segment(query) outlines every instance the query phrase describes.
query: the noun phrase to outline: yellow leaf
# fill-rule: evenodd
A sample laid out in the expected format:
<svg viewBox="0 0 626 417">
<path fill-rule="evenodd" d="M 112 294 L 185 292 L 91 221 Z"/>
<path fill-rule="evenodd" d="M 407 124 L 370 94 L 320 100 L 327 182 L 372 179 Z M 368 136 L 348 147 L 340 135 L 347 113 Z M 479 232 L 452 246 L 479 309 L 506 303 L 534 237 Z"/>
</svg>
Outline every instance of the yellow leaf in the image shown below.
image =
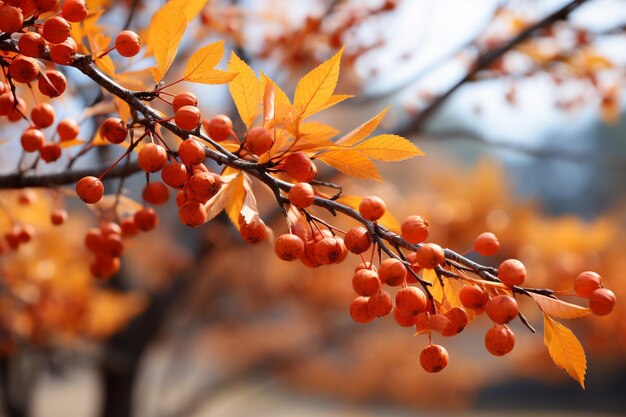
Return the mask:
<svg viewBox="0 0 626 417">
<path fill-rule="evenodd" d="M 226 204 L 229 200 L 231 198 L 233 189 L 239 175 L 239 173 L 234 173 L 221 176 L 222 186 L 217 194 L 208 201 L 205 205 L 207 213 L 206 221 L 208 222 L 222 212 L 226 206 Z"/>
<path fill-rule="evenodd" d="M 532 298 L 536 301 L 541 310 L 545 313 L 558 318 L 569 319 L 584 317 L 591 314 L 591 310 L 587 308 L 556 299 L 533 293 L 529 293 Z"/>
<path fill-rule="evenodd" d="M 268 87 L 268 85 L 271 85 L 274 97 L 273 100 L 273 106 L 274 116 L 270 119 L 274 122 L 270 124 L 268 120 L 266 125 L 265 116 L 264 117 L 264 125 L 267 129 L 271 127 L 276 123 L 282 123 L 288 116 L 292 106 L 288 97 L 282 89 L 272 80 L 261 72 L 261 90 L 264 94 Z"/>
<path fill-rule="evenodd" d="M 245 199 L 246 193 L 244 186 L 244 178 L 243 173 L 239 171 L 235 179 L 231 182 L 232 186 L 232 189 L 230 193 L 230 197 L 225 203 L 225 210 L 229 218 L 235 227 L 239 230 L 240 226 L 239 223 L 239 215 Z"/>
<path fill-rule="evenodd" d="M 150 37 L 149 39 L 153 49 L 157 65 L 154 76 L 156 82 L 160 82 L 163 78 L 175 59 L 178 49 L 187 25 L 187 21 L 184 13 L 181 9 L 175 8 L 170 8 L 169 14 L 161 13 L 154 17 L 150 29 Z"/>
<path fill-rule="evenodd" d="M 354 129 L 336 141 L 336 145 L 351 146 L 359 142 L 367 137 L 374 132 L 390 107 L 389 106 L 382 111 L 371 119 Z"/>
<path fill-rule="evenodd" d="M 244 173 L 244 180 L 243 185 L 246 192 L 242 207 L 240 214 L 243 216 L 243 219 L 247 225 L 252 221 L 254 217 L 258 216 L 257 202 L 251 187 L 251 180 L 249 175 Z"/>
<path fill-rule="evenodd" d="M 86 142 L 84 141 L 79 139 L 75 139 L 73 140 L 67 141 L 63 141 L 59 143 L 60 147 L 63 148 L 68 148 L 83 144 Z"/>
<path fill-rule="evenodd" d="M 361 153 L 353 150 L 342 150 L 340 151 L 329 151 L 317 155 L 316 158 L 335 168 L 339 171 L 345 174 L 356 178 L 371 179 L 381 182 L 383 181 L 378 170 L 371 160 Z"/>
<path fill-rule="evenodd" d="M 388 211 L 386 211 L 382 218 L 378 220 L 378 223 L 383 226 L 394 232 L 400 232 L 400 225 L 396 218 Z M 337 201 L 338 202 L 354 209 L 358 211 L 358 208 L 363 198 L 359 196 L 353 196 L 349 195 L 340 197 Z"/>
<path fill-rule="evenodd" d="M 183 77 L 185 81 L 207 84 L 216 84 L 225 83 L 231 81 L 237 74 L 214 69 L 221 59 L 224 51 L 224 41 L 219 41 L 202 47 L 192 55 L 187 64 Z"/>
<path fill-rule="evenodd" d="M 429 288 L 431 294 L 436 302 L 443 303 L 445 293 L 444 289 L 441 285 L 434 269 L 424 269 L 422 272 L 422 278 L 433 284 Z"/>
<path fill-rule="evenodd" d="M 408 140 L 398 135 L 385 134 L 370 138 L 352 148 L 361 152 L 374 159 L 387 162 L 399 161 L 409 159 L 416 156 L 423 156 L 424 154 L 421 150 Z"/>
<path fill-rule="evenodd" d="M 275 93 L 276 91 L 274 85 L 271 83 L 265 82 L 263 88 L 263 126 L 267 125 L 269 122 L 274 120 L 275 100 Z M 259 85 L 259 90 L 261 89 L 261 85 Z"/>
<path fill-rule="evenodd" d="M 559 323 L 553 320 L 548 314 L 544 313 L 544 342 L 554 362 L 559 368 L 563 369 L 584 388 L 584 379 L 586 371 L 586 358 L 584 350 L 581 344 L 571 330 Z"/>
<path fill-rule="evenodd" d="M 208 0 L 178 0 L 178 4 L 180 4 L 188 22 L 194 19 L 202 10 L 206 4 Z"/>
<path fill-rule="evenodd" d="M 159 32 L 161 27 L 168 24 L 169 17 L 174 13 L 181 12 L 187 24 L 198 15 L 208 0 L 170 0 L 162 7 L 154 13 L 150 24 L 146 32 L 146 56 L 152 55 L 155 51 L 156 40 L 159 36 Z"/>
<path fill-rule="evenodd" d="M 354 97 L 353 95 L 334 95 L 330 97 L 330 99 L 323 106 L 315 111 L 316 112 L 320 112 L 329 108 L 347 99 Z"/>
<path fill-rule="evenodd" d="M 239 74 L 228 86 L 231 95 L 241 118 L 248 129 L 259 113 L 260 102 L 261 98 L 261 86 L 259 80 L 251 68 L 232 51 L 230 60 L 228 64 L 228 71 Z M 272 86 L 268 82 L 267 87 Z"/>
<path fill-rule="evenodd" d="M 319 122 L 309 122 L 301 125 L 300 130 L 301 136 L 297 144 L 292 147 L 290 151 L 302 151 L 306 150 L 311 151 L 333 148 L 334 144 L 330 139 L 337 135 L 339 131 L 333 127 Z"/>
<path fill-rule="evenodd" d="M 294 108 L 301 118 L 305 118 L 315 113 L 323 108 L 331 98 L 337 83 L 339 74 L 341 56 L 343 52 L 343 48 L 327 61 L 321 64 L 303 77 L 297 84 L 294 97 Z"/>
<path fill-rule="evenodd" d="M 100 32 L 90 31 L 86 33 L 89 45 L 91 51 L 96 52 L 95 54 L 94 60 L 97 66 L 104 72 L 111 77 L 115 77 L 115 67 L 113 62 L 110 56 L 106 55 L 100 59 L 98 56 L 101 51 L 105 50 L 108 46 L 111 40 L 111 37 L 106 37 Z"/>
</svg>

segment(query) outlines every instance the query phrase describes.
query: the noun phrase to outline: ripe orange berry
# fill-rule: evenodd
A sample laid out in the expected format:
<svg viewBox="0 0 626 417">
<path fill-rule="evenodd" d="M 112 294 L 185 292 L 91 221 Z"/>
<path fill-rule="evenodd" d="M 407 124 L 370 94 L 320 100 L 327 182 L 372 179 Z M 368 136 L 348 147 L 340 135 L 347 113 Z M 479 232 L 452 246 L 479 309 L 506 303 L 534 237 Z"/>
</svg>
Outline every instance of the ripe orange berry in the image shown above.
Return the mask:
<svg viewBox="0 0 626 417">
<path fill-rule="evenodd" d="M 395 322 L 402 327 L 411 327 L 415 325 L 417 316 L 406 316 L 400 313 L 397 307 L 393 310 Z"/>
<path fill-rule="evenodd" d="M 347 248 L 350 252 L 357 254 L 363 253 L 369 249 L 371 245 L 371 240 L 367 231 L 364 227 L 360 226 L 355 226 L 348 231 L 344 237 L 344 241 Z"/>
<path fill-rule="evenodd" d="M 315 244 L 315 257 L 321 264 L 326 265 L 338 262 L 342 254 L 342 249 L 340 244 L 334 237 L 328 237 L 321 240 Z"/>
<path fill-rule="evenodd" d="M 114 222 L 102 222 L 100 225 L 100 230 L 103 236 L 110 234 L 112 234 L 121 235 L 122 231 L 121 230 L 121 226 L 118 224 Z"/>
<path fill-rule="evenodd" d="M 205 172 L 201 172 L 190 176 L 185 186 L 185 192 L 188 198 L 198 201 L 203 202 L 203 203 L 215 196 L 222 186 L 221 178 L 218 174 Z"/>
<path fill-rule="evenodd" d="M 393 302 L 391 296 L 386 291 L 382 291 L 369 297 L 368 306 L 369 310 L 371 314 L 377 317 L 382 317 L 387 315 L 392 312 L 393 306 Z"/>
<path fill-rule="evenodd" d="M 495 325 L 488 330 L 485 336 L 485 347 L 493 356 L 502 356 L 512 351 L 515 344 L 515 338 L 514 334 L 506 324 L 499 325 Z"/>
<path fill-rule="evenodd" d="M 366 262 L 358 264 L 354 270 L 355 274 L 358 270 L 364 269 L 368 269 L 377 272 L 377 268 L 376 265 L 373 264 L 368 261 L 369 262 Z"/>
<path fill-rule="evenodd" d="M 498 278 L 506 285 L 510 287 L 517 285 L 521 285 L 524 281 L 526 277 L 526 269 L 523 263 L 516 259 L 508 259 L 500 264 L 498 271 Z"/>
<path fill-rule="evenodd" d="M 398 286 L 402 284 L 405 280 L 407 274 L 407 270 L 403 263 L 399 260 L 395 258 L 388 258 L 380 264 L 379 272 L 379 276 L 382 283 L 391 286 Z"/>
<path fill-rule="evenodd" d="M 574 288 L 578 296 L 586 298 L 589 298 L 594 291 L 602 287 L 602 283 L 600 275 L 593 271 L 584 271 L 577 276 L 574 282 Z"/>
<path fill-rule="evenodd" d="M 151 204 L 156 205 L 162 204 L 168 201 L 169 196 L 169 192 L 164 183 L 158 182 L 153 182 L 147 183 L 142 192 L 142 196 L 143 200 Z"/>
<path fill-rule="evenodd" d="M 447 366 L 449 358 L 448 354 L 446 350 L 443 346 L 438 345 L 430 344 L 421 351 L 420 356 L 420 364 L 424 370 L 430 373 L 436 373 L 441 371 Z"/>
<path fill-rule="evenodd" d="M 34 128 L 28 128 L 22 135 L 20 141 L 23 148 L 25 152 L 32 152 L 39 151 L 42 147 L 44 143 L 45 138 L 41 130 Z"/>
<path fill-rule="evenodd" d="M 222 141 L 226 139 L 231 135 L 233 126 L 231 120 L 228 116 L 224 115 L 217 115 L 208 121 L 204 121 L 203 125 L 207 133 L 210 138 L 216 141 Z"/>
<path fill-rule="evenodd" d="M 128 30 L 124 30 L 118 34 L 115 40 L 115 46 L 119 54 L 124 57 L 131 57 L 136 55 L 140 51 L 141 47 L 141 42 L 139 36 L 135 32 Z"/>
<path fill-rule="evenodd" d="M 282 164 L 283 168 L 288 175 L 299 182 L 309 182 L 313 180 L 317 174 L 317 169 L 311 158 L 300 152 L 294 152 L 296 153 L 291 153 L 285 157 Z"/>
<path fill-rule="evenodd" d="M 349 253 L 349 252 L 342 238 L 338 236 L 335 236 L 335 239 L 340 248 L 340 252 L 339 256 L 335 262 L 336 263 L 338 264 L 344 261 Z"/>
<path fill-rule="evenodd" d="M 45 76 L 41 75 L 38 80 L 38 88 L 41 93 L 46 96 L 53 98 L 57 97 L 63 94 L 66 90 L 67 84 L 65 77 L 61 72 L 54 70 L 50 70 L 45 72 Z"/>
<path fill-rule="evenodd" d="M 194 139 L 187 139 L 182 142 L 179 146 L 178 151 L 178 155 L 183 163 L 188 166 L 194 166 L 202 163 L 206 159 L 205 152 L 205 148 L 201 143 Z"/>
<path fill-rule="evenodd" d="M 263 221 L 259 218 L 254 218 L 250 223 L 242 222 L 240 225 L 240 234 L 242 238 L 245 242 L 253 244 L 258 243 L 264 240 L 267 232 L 266 227 Z"/>
<path fill-rule="evenodd" d="M 54 16 L 49 18 L 44 22 L 43 27 L 42 35 L 44 39 L 51 43 L 55 44 L 59 44 L 63 42 L 70 37 L 71 31 L 71 27 L 68 21 L 62 17 L 58 16 Z"/>
<path fill-rule="evenodd" d="M 14 122 L 18 121 L 24 118 L 26 113 L 26 105 L 24 99 L 18 96 L 18 101 L 17 106 L 13 107 L 13 101 L 11 98 L 11 108 L 6 116 L 9 121 Z"/>
<path fill-rule="evenodd" d="M 101 232 L 99 229 L 91 228 L 85 236 L 84 242 L 86 247 L 90 252 L 95 253 L 99 252 L 101 249 L 102 241 L 103 237 Z"/>
<path fill-rule="evenodd" d="M 38 58 L 42 57 L 45 52 L 46 42 L 40 34 L 36 32 L 25 32 L 20 38 L 18 42 L 18 47 L 21 53 L 26 56 L 34 58 Z M 0 15 L 0 21 L 2 21 L 2 17 Z"/>
<path fill-rule="evenodd" d="M 416 317 L 416 332 L 430 332 L 434 331 L 444 335 L 444 330 L 452 328 L 451 321 L 446 315 L 442 314 L 433 314 L 428 311 L 424 311 L 419 313 Z M 448 334 L 449 337 L 453 334 Z"/>
<path fill-rule="evenodd" d="M 102 183 L 98 178 L 91 176 L 81 178 L 78 182 L 76 186 L 76 193 L 85 203 L 89 204 L 93 204 L 98 202 L 102 198 L 104 190 L 104 187 Z"/>
<path fill-rule="evenodd" d="M 361 323 L 362 324 L 370 322 L 374 320 L 376 316 L 370 312 L 369 307 L 369 301 L 368 297 L 359 296 L 352 300 L 349 307 L 350 315 L 353 320 L 357 323 Z"/>
<path fill-rule="evenodd" d="M 51 163 L 57 161 L 61 157 L 62 151 L 61 147 L 55 143 L 44 143 L 40 150 L 40 157 L 43 161 L 47 163 Z"/>
<path fill-rule="evenodd" d="M 184 225 L 191 227 L 196 227 L 201 225 L 206 222 L 207 214 L 204 204 L 194 200 L 190 200 L 183 203 L 179 208 L 178 214 L 181 221 Z"/>
<path fill-rule="evenodd" d="M 128 130 L 125 123 L 122 119 L 112 117 L 105 120 L 100 127 L 99 132 L 101 137 L 106 140 L 113 144 L 119 144 L 123 142 L 126 138 L 128 134 Z"/>
<path fill-rule="evenodd" d="M 279 259 L 286 261 L 293 261 L 299 258 L 304 252 L 304 243 L 301 238 L 293 234 L 289 233 L 279 236 L 275 241 L 274 250 Z"/>
<path fill-rule="evenodd" d="M 103 234 L 100 253 L 108 255 L 112 257 L 120 257 L 123 253 L 124 247 L 121 235 L 112 233 L 107 234 Z"/>
<path fill-rule="evenodd" d="M 420 243 L 424 241 L 428 238 L 429 232 L 429 224 L 421 216 L 413 215 L 408 217 L 402 222 L 401 227 L 401 237 L 410 243 L 415 244 Z"/>
<path fill-rule="evenodd" d="M 189 177 L 189 175 L 186 168 L 183 164 L 176 161 L 170 161 L 165 165 L 161 171 L 161 177 L 164 183 L 174 188 L 178 189 L 182 189 Z"/>
<path fill-rule="evenodd" d="M 140 230 L 145 232 L 154 229 L 158 224 L 158 216 L 152 208 L 142 208 L 135 213 L 134 218 L 134 222 L 138 228 Z"/>
<path fill-rule="evenodd" d="M 314 189 L 309 183 L 303 182 L 299 182 L 292 187 L 288 194 L 288 196 L 290 203 L 299 209 L 303 209 L 308 207 L 312 205 L 314 201 L 315 193 Z"/>
<path fill-rule="evenodd" d="M 190 106 L 197 107 L 198 103 L 198 98 L 194 93 L 190 92 L 183 92 L 178 94 L 173 98 L 172 105 L 174 112 L 177 112 L 181 107 L 186 106 Z"/>
<path fill-rule="evenodd" d="M 616 302 L 616 297 L 614 293 L 610 290 L 605 288 L 600 288 L 593 291 L 589 299 L 589 307 L 594 314 L 601 316 L 608 315 L 612 310 Z"/>
<path fill-rule="evenodd" d="M 8 5 L 4 5 L 0 6 L 0 32 L 4 32 L 8 33 L 17 32 L 21 30 L 23 23 L 23 16 L 22 12 L 19 8 Z"/>
<path fill-rule="evenodd" d="M 137 226 L 134 221 L 134 218 L 130 217 L 130 218 L 123 219 L 120 223 L 121 234 L 123 238 L 127 238 L 136 236 L 139 232 L 139 228 Z"/>
<path fill-rule="evenodd" d="M 88 10 L 87 6 L 83 0 L 65 0 L 65 1 L 62 7 L 62 14 L 65 19 L 71 22 L 81 22 L 86 18 L 88 14 Z"/>
<path fill-rule="evenodd" d="M 491 320 L 498 324 L 506 324 L 515 318 L 519 312 L 518 304 L 514 298 L 508 295 L 499 295 L 493 298 L 485 305 L 485 311 Z"/>
<path fill-rule="evenodd" d="M 359 211 L 362 216 L 366 219 L 371 221 L 375 221 L 381 218 L 384 214 L 386 210 L 386 206 L 384 202 L 381 198 L 374 196 L 368 196 L 362 200 L 359 206 Z"/>
<path fill-rule="evenodd" d="M 194 106 L 187 105 L 179 108 L 176 112 L 175 117 L 175 121 L 177 126 L 184 130 L 194 130 L 199 125 L 201 118 L 201 113 L 199 109 Z"/>
<path fill-rule="evenodd" d="M 487 293 L 481 288 L 474 285 L 469 284 L 462 287 L 459 293 L 459 298 L 463 306 L 470 309 L 475 310 L 482 310 L 489 301 L 489 297 Z"/>
<path fill-rule="evenodd" d="M 491 256 L 496 254 L 499 250 L 500 244 L 495 234 L 488 232 L 484 232 L 479 235 L 475 240 L 474 245 L 474 249 L 479 255 L 486 256 Z"/>
<path fill-rule="evenodd" d="M 57 209 L 51 213 L 51 217 L 50 217 L 52 225 L 62 225 L 67 220 L 68 216 L 68 214 L 66 210 L 62 209 Z"/>
<path fill-rule="evenodd" d="M 119 272 L 120 268 L 120 259 L 117 257 L 112 257 L 105 254 L 98 254 L 95 259 L 90 265 L 89 268 L 92 275 L 97 278 L 104 280 L 110 278 Z"/>
<path fill-rule="evenodd" d="M 138 164 L 141 169 L 147 172 L 158 172 L 163 168 L 167 161 L 167 153 L 164 147 L 154 143 L 150 143 L 142 147 L 138 155 Z"/>
<path fill-rule="evenodd" d="M 69 141 L 77 138 L 80 132 L 80 128 L 77 122 L 72 119 L 64 119 L 59 122 L 56 129 L 61 141 Z"/>
<path fill-rule="evenodd" d="M 77 52 L 77 45 L 73 38 L 67 38 L 66 40 L 60 43 L 50 45 L 50 57 L 52 61 L 58 64 L 63 65 L 67 65 L 71 64 L 74 60 Z"/>
<path fill-rule="evenodd" d="M 39 103 L 34 106 L 31 111 L 31 120 L 37 127 L 42 128 L 46 128 L 50 126 L 54 123 L 55 117 L 55 112 L 53 107 L 48 103 Z"/>
<path fill-rule="evenodd" d="M 352 283 L 353 288 L 358 295 L 367 296 L 372 296 L 379 293 L 381 289 L 381 283 L 377 272 L 373 270 L 365 269 L 360 269 L 353 274 Z"/>
<path fill-rule="evenodd" d="M 432 243 L 427 243 L 422 245 L 416 250 L 415 255 L 415 262 L 421 267 L 427 269 L 433 269 L 438 266 L 445 262 L 445 254 L 443 249 L 439 245 Z"/>
<path fill-rule="evenodd" d="M 300 259 L 304 265 L 310 268 L 317 268 L 321 265 L 315 256 L 315 247 L 316 243 L 314 239 L 310 239 L 305 242 L 304 252 Z"/>
<path fill-rule="evenodd" d="M 27 83 L 31 82 L 35 80 L 39 74 L 39 67 L 36 61 L 32 58 L 21 55 L 16 56 L 8 67 L 10 75 L 14 81 L 22 83 Z"/>
<path fill-rule="evenodd" d="M 416 287 L 408 286 L 399 290 L 395 297 L 396 306 L 400 314 L 407 316 L 414 316 L 426 309 L 426 297 L 423 291 Z"/>
<path fill-rule="evenodd" d="M 445 315 L 450 321 L 444 328 L 441 335 L 448 336 L 453 336 L 461 332 L 467 325 L 469 321 L 469 316 L 467 312 L 464 308 L 456 306 L 450 309 Z"/>
<path fill-rule="evenodd" d="M 273 133 L 268 129 L 264 127 L 260 126 L 254 128 L 250 130 L 246 136 L 245 141 L 247 149 L 253 154 L 258 155 L 264 154 L 266 152 L 270 149 L 274 142 Z"/>
<path fill-rule="evenodd" d="M 59 5 L 59 0 L 33 0 L 34 4 L 41 15 L 41 13 L 54 10 L 57 10 Z"/>
</svg>

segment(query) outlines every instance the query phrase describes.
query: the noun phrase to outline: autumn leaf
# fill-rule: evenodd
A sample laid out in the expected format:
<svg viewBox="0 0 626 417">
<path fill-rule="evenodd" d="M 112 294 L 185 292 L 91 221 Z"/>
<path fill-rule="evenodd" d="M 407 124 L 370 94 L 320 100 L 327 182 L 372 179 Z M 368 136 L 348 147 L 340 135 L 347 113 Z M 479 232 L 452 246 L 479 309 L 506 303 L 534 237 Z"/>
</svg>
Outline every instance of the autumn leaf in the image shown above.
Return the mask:
<svg viewBox="0 0 626 417">
<path fill-rule="evenodd" d="M 80 139 L 72 139 L 74 140 L 64 141 L 60 142 L 59 145 L 62 148 L 68 148 L 84 144 L 86 142 Z"/>
<path fill-rule="evenodd" d="M 230 192 L 230 198 L 225 203 L 224 210 L 235 227 L 239 230 L 240 227 L 239 222 L 239 217 L 246 193 L 244 186 L 244 178 L 243 174 L 240 170 L 231 183 L 233 188 Z"/>
<path fill-rule="evenodd" d="M 149 39 L 153 49 L 157 65 L 156 70 L 152 73 L 156 82 L 160 82 L 163 78 L 172 64 L 175 58 L 187 25 L 187 20 L 182 9 L 172 8 L 168 14 L 161 13 L 154 18 L 150 30 L 151 35 Z"/>
<path fill-rule="evenodd" d="M 294 108 L 301 118 L 305 118 L 323 109 L 332 96 L 338 80 L 341 56 L 343 52 L 343 48 L 327 61 L 321 64 L 303 77 L 297 84 L 294 96 Z"/>
<path fill-rule="evenodd" d="M 359 142 L 367 137 L 374 132 L 389 109 L 391 107 L 389 106 L 372 118 L 351 131 L 336 141 L 336 145 L 351 146 Z"/>
<path fill-rule="evenodd" d="M 556 299 L 533 293 L 529 293 L 531 297 L 535 300 L 542 311 L 551 316 L 566 319 L 571 319 L 584 317 L 591 314 L 591 310 L 587 308 Z"/>
<path fill-rule="evenodd" d="M 223 71 L 214 69 L 221 59 L 224 52 L 224 41 L 219 41 L 205 46 L 196 51 L 190 58 L 188 62 L 183 76 L 183 80 L 191 82 L 206 84 L 222 84 L 233 80 L 237 75 L 236 73 Z"/>
<path fill-rule="evenodd" d="M 242 120 L 248 129 L 254 120 L 258 115 L 260 110 L 261 90 L 260 82 L 252 69 L 232 51 L 230 60 L 228 64 L 228 71 L 239 74 L 234 80 L 229 83 L 228 87 L 239 114 Z M 272 92 L 272 109 L 274 97 Z M 268 82 L 267 87 L 272 86 Z"/>
<path fill-rule="evenodd" d="M 584 388 L 584 379 L 586 371 L 586 359 L 584 349 L 576 337 L 571 330 L 559 323 L 553 320 L 548 314 L 544 313 L 544 342 L 548 349 L 550 355 L 554 362 L 559 368 L 563 369 Z"/>
<path fill-rule="evenodd" d="M 339 151 L 329 151 L 316 155 L 317 159 L 322 161 L 335 168 L 339 171 L 345 174 L 356 178 L 371 179 L 381 182 L 383 181 L 378 170 L 372 161 L 360 152 L 352 150 L 343 150 Z"/>
<path fill-rule="evenodd" d="M 323 106 L 315 111 L 316 112 L 320 112 L 329 108 L 350 98 L 355 97 L 352 95 L 334 95 L 330 97 L 330 99 Z"/>
<path fill-rule="evenodd" d="M 394 216 L 388 211 L 386 211 L 382 218 L 378 220 L 378 223 L 383 226 L 394 232 L 400 232 L 400 224 Z M 358 211 L 358 208 L 363 198 L 360 196 L 350 195 L 340 197 L 337 201 L 338 202 L 354 209 Z"/>
<path fill-rule="evenodd" d="M 385 134 L 370 138 L 360 143 L 352 148 L 361 152 L 374 159 L 387 162 L 391 162 L 405 160 L 417 156 L 423 156 L 424 154 L 421 150 L 408 140 L 400 136 L 391 134 Z"/>
<path fill-rule="evenodd" d="M 435 301 L 442 303 L 444 299 L 444 289 L 441 285 L 434 269 L 424 269 L 422 272 L 422 278 L 426 281 L 430 282 L 433 285 L 429 287 L 429 290 Z"/>
<path fill-rule="evenodd" d="M 280 123 L 285 119 L 286 119 L 292 107 L 291 102 L 285 92 L 272 80 L 263 73 L 261 71 L 261 87 L 260 91 L 264 93 L 269 89 L 273 94 L 273 99 L 272 108 L 274 115 L 268 118 L 268 114 L 264 112 L 264 125 L 267 129 L 271 127 L 276 123 Z M 264 111 L 269 110 L 269 103 L 264 103 Z"/>
<path fill-rule="evenodd" d="M 244 178 L 243 185 L 246 192 L 243 203 L 242 208 L 240 213 L 245 223 L 248 224 L 256 217 L 259 215 L 255 196 L 251 187 L 252 182 L 250 176 L 244 173 Z"/>
<path fill-rule="evenodd" d="M 228 201 L 232 196 L 234 185 L 237 181 L 241 171 L 237 171 L 230 174 L 224 175 L 221 176 L 222 186 L 216 195 L 211 198 L 205 205 L 207 214 L 206 219 L 207 222 L 211 220 L 224 210 Z"/>
</svg>

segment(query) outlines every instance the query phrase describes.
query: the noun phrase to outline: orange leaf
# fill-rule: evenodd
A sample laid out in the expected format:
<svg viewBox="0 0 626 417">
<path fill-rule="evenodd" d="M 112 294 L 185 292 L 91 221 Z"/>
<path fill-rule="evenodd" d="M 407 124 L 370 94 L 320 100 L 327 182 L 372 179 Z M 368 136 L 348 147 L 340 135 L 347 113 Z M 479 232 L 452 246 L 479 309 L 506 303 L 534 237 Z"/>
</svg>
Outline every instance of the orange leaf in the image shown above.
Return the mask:
<svg viewBox="0 0 626 417">
<path fill-rule="evenodd" d="M 396 232 L 400 232 L 400 225 L 396 218 L 388 211 L 386 211 L 382 218 L 378 220 L 378 223 L 392 231 Z M 337 201 L 338 202 L 354 209 L 358 211 L 358 208 L 363 198 L 359 196 L 351 196 L 349 195 L 340 197 Z"/>
<path fill-rule="evenodd" d="M 584 388 L 584 379 L 586 371 L 586 358 L 584 350 L 581 344 L 571 330 L 559 323 L 553 320 L 549 315 L 544 313 L 544 342 L 548 349 L 550 355 L 554 362 L 559 368 L 563 369 Z"/>
<path fill-rule="evenodd" d="M 266 120 L 267 116 L 267 113 L 264 114 L 264 126 L 268 128 L 272 127 L 276 123 L 281 123 L 288 115 L 292 106 L 288 97 L 280 87 L 272 80 L 263 73 L 261 71 L 261 87 L 260 91 L 264 93 L 268 90 L 268 85 L 271 85 L 271 89 L 273 92 L 273 106 L 274 116 Z M 276 121 L 273 123 L 269 124 L 270 120 Z M 264 102 L 264 111 L 266 106 Z"/>
<path fill-rule="evenodd" d="M 591 314 L 591 310 L 587 308 L 556 299 L 533 293 L 529 293 L 531 297 L 535 300 L 543 312 L 552 316 L 565 319 L 571 319 L 583 317 Z"/>
<path fill-rule="evenodd" d="M 229 218 L 235 227 L 239 230 L 240 227 L 239 222 L 239 217 L 244 201 L 246 195 L 246 191 L 244 187 L 244 178 L 243 173 L 239 171 L 236 177 L 232 182 L 232 187 L 230 198 L 225 203 L 225 210 Z"/>
<path fill-rule="evenodd" d="M 67 141 L 63 141 L 59 143 L 60 147 L 63 148 L 68 148 L 80 145 L 85 143 L 85 141 L 79 139 L 75 139 L 73 140 Z"/>
<path fill-rule="evenodd" d="M 187 64 L 183 77 L 185 81 L 207 84 L 221 84 L 229 82 L 235 78 L 238 74 L 214 69 L 221 59 L 224 52 L 224 41 L 219 41 L 205 46 L 196 51 L 190 58 Z"/>
<path fill-rule="evenodd" d="M 336 141 L 336 145 L 351 146 L 359 142 L 367 137 L 372 133 L 373 133 L 390 107 L 389 105 L 388 107 L 368 121 L 359 126 Z"/>
<path fill-rule="evenodd" d="M 239 114 L 242 120 L 248 129 L 256 117 L 258 116 L 261 97 L 261 86 L 259 80 L 251 68 L 232 51 L 230 60 L 228 64 L 228 70 L 233 73 L 238 73 L 238 75 L 233 81 L 229 83 L 228 87 Z"/>
<path fill-rule="evenodd" d="M 295 111 L 299 114 L 301 118 L 305 118 L 323 109 L 332 96 L 338 80 L 341 56 L 343 52 L 343 48 L 327 61 L 321 64 L 303 77 L 297 84 L 294 97 L 294 103 Z"/>
<path fill-rule="evenodd" d="M 187 20 L 184 13 L 180 8 L 168 7 L 168 13 L 159 13 L 155 14 L 150 29 L 149 42 L 153 49 L 157 66 L 153 74 L 156 82 L 160 82 L 163 78 L 172 64 L 175 58 L 187 25 Z M 160 10 L 164 11 L 166 7 Z"/>
<path fill-rule="evenodd" d="M 217 194 L 208 201 L 205 205 L 207 213 L 206 221 L 208 222 L 215 217 L 225 209 L 227 203 L 230 199 L 234 188 L 234 184 L 238 181 L 239 171 L 230 174 L 221 176 L 222 182 L 222 186 Z"/>
<path fill-rule="evenodd" d="M 389 134 L 385 134 L 370 138 L 352 148 L 361 152 L 374 159 L 387 162 L 391 162 L 405 160 L 417 156 L 424 156 L 423 152 L 411 142 L 401 136 Z"/>
<path fill-rule="evenodd" d="M 329 151 L 317 155 L 316 158 L 335 168 L 339 171 L 345 174 L 356 178 L 371 179 L 382 182 L 383 181 L 378 170 L 371 160 L 361 153 L 353 150 L 342 150 L 340 151 Z"/>
<path fill-rule="evenodd" d="M 434 269 L 424 269 L 422 272 L 422 278 L 433 284 L 429 288 L 431 294 L 436 302 L 443 303 L 445 296 L 445 289 L 441 285 Z"/>
</svg>

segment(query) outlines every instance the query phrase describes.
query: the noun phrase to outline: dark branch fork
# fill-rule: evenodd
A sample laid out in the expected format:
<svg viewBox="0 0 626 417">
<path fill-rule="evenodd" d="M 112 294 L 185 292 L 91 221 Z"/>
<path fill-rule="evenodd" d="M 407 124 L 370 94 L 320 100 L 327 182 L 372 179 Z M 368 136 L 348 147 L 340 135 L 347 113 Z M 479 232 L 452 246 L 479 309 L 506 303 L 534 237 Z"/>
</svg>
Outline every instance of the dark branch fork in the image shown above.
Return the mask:
<svg viewBox="0 0 626 417">
<path fill-rule="evenodd" d="M 271 189 L 280 207 L 284 209 L 289 200 L 283 193 L 287 193 L 294 185 L 268 174 L 268 165 L 246 160 L 227 150 L 210 138 L 200 132 L 199 128 L 194 131 L 185 131 L 169 121 L 164 121 L 158 113 L 144 102 L 156 97 L 157 92 L 141 91 L 131 91 L 121 86 L 98 69 L 90 55 L 79 55 L 71 65 L 113 95 L 125 101 L 136 114 L 141 114 L 144 118 L 133 122 L 142 125 L 149 131 L 153 132 L 157 124 L 184 140 L 194 136 L 206 141 L 205 152 L 207 157 L 220 165 L 227 166 L 240 170 L 258 179 Z M 402 237 L 376 222 L 366 220 L 357 210 L 336 201 L 332 198 L 323 198 L 316 195 L 313 205 L 323 209 L 335 216 L 340 213 L 354 219 L 365 227 L 376 246 L 390 257 L 397 258 L 408 265 L 403 250 L 416 251 L 421 245 L 408 243 Z M 75 170 L 54 174 L 28 175 L 13 174 L 0 176 L 0 188 L 45 187 L 71 184 L 86 175 L 99 175 L 104 167 L 97 167 L 89 169 Z M 463 272 L 459 274 L 439 266 L 436 271 L 440 280 L 445 276 L 452 279 L 463 279 L 464 272 L 471 272 L 485 282 L 498 283 L 497 269 L 479 264 L 449 249 L 445 249 L 446 265 Z M 116 167 L 108 173 L 108 177 L 118 177 L 123 178 L 140 170 L 135 162 Z M 533 293 L 554 297 L 552 290 L 513 287 L 512 292 L 520 294 L 529 295 Z M 12 41 L 2 41 L 0 45 L 0 50 L 17 51 Z M 433 299 L 429 288 L 432 284 L 416 276 L 429 297 Z M 521 316 L 523 322 L 532 330 L 532 326 Z"/>
</svg>

